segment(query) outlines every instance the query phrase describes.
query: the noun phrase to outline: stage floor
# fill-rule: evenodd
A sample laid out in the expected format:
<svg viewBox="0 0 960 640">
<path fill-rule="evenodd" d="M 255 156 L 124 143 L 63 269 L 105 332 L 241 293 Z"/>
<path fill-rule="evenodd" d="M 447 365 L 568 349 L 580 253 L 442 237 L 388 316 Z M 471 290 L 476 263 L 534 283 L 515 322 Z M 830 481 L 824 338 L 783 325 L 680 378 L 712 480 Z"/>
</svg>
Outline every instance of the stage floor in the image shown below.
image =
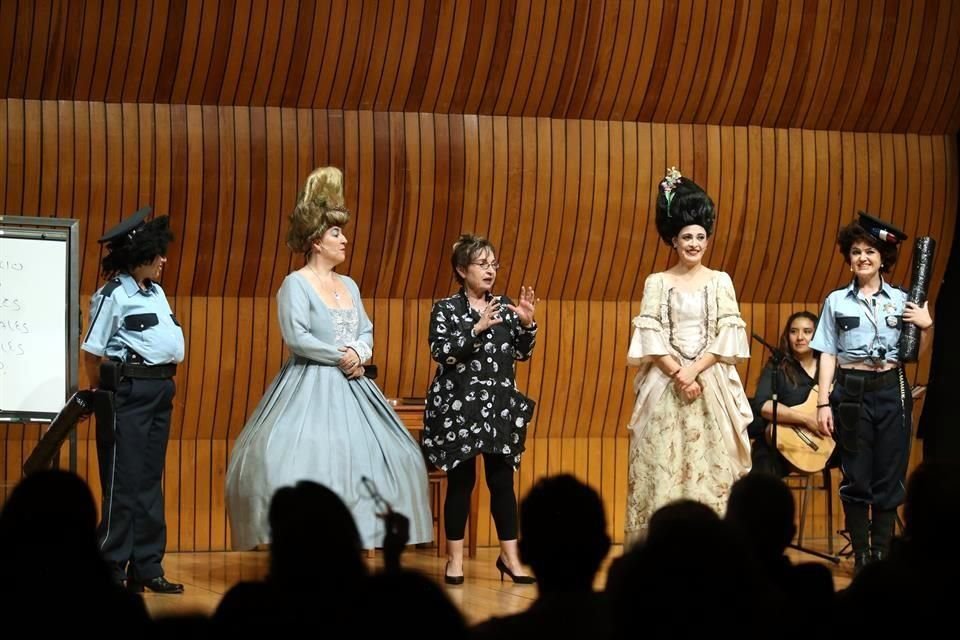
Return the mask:
<svg viewBox="0 0 960 640">
<path fill-rule="evenodd" d="M 164 563 L 167 576 L 170 580 L 185 583 L 185 593 L 181 595 L 161 595 L 148 593 L 143 597 L 152 616 L 191 613 L 211 613 L 217 606 L 223 594 L 239 581 L 261 579 L 267 572 L 268 554 L 264 552 L 218 552 L 172 553 L 167 555 Z M 537 596 L 536 586 L 516 585 L 508 580 L 501 583 L 494 565 L 498 551 L 495 547 L 478 549 L 477 558 L 465 560 L 465 584 L 458 586 L 444 586 L 451 599 L 460 609 L 471 624 L 493 616 L 505 615 L 525 610 Z M 404 553 L 404 566 L 420 571 L 441 583 L 446 559 L 437 557 L 434 549 L 411 549 Z M 836 588 L 844 588 L 849 584 L 852 573 L 852 561 L 847 559 L 838 566 L 824 562 L 832 571 Z M 613 549 L 596 582 L 598 590 L 605 584 L 607 563 L 622 553 L 622 548 L 618 546 Z M 804 553 L 791 550 L 788 555 L 795 561 L 822 561 Z M 379 551 L 376 557 L 367 560 L 373 570 L 383 565 Z"/>
</svg>

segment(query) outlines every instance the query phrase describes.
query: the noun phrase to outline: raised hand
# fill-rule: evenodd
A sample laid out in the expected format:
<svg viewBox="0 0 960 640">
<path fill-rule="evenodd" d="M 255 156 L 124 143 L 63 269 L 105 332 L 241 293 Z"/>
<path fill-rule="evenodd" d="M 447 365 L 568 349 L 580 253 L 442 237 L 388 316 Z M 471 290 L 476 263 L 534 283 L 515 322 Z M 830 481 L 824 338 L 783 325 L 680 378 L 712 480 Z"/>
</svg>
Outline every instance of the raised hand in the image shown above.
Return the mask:
<svg viewBox="0 0 960 640">
<path fill-rule="evenodd" d="M 500 314 L 501 308 L 501 304 L 499 298 L 495 298 L 484 307 L 480 314 L 480 318 L 474 327 L 475 334 L 479 334 L 490 327 L 501 323 L 503 320 Z"/>
<path fill-rule="evenodd" d="M 534 323 L 534 315 L 537 302 L 533 288 L 522 287 L 518 305 L 507 305 L 508 309 L 517 314 L 521 323 L 524 327 L 528 327 Z"/>
</svg>

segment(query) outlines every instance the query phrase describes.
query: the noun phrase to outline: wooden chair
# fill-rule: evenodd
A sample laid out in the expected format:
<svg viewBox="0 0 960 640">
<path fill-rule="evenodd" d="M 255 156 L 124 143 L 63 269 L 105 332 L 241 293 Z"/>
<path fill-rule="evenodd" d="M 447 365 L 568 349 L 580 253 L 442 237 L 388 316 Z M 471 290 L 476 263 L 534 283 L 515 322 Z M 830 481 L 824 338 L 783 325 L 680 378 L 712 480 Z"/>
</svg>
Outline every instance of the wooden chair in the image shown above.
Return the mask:
<svg viewBox="0 0 960 640">
<path fill-rule="evenodd" d="M 807 515 L 810 511 L 811 498 L 817 490 L 825 492 L 826 504 L 828 553 L 834 555 L 834 523 L 833 488 L 831 466 L 827 465 L 820 472 L 809 474 L 793 472 L 787 476 L 788 485 L 803 492 L 800 501 L 800 509 L 797 539 L 797 545 L 803 546 L 804 537 L 807 520 Z M 792 479 L 800 479 L 799 484 L 793 485 L 788 481 Z M 821 476 L 821 481 L 817 487 L 816 476 Z"/>
</svg>

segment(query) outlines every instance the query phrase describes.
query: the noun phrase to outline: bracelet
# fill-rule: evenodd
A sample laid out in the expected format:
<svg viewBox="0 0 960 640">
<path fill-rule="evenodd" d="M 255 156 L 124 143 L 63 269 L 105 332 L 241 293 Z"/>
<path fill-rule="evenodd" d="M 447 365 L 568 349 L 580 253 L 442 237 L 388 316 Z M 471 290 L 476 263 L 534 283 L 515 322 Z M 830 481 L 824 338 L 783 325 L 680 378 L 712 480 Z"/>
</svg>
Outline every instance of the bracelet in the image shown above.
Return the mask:
<svg viewBox="0 0 960 640">
<path fill-rule="evenodd" d="M 817 404 L 816 407 L 817 409 L 821 408 L 830 407 L 831 405 L 829 402 L 828 403 L 822 404 Z"/>
</svg>

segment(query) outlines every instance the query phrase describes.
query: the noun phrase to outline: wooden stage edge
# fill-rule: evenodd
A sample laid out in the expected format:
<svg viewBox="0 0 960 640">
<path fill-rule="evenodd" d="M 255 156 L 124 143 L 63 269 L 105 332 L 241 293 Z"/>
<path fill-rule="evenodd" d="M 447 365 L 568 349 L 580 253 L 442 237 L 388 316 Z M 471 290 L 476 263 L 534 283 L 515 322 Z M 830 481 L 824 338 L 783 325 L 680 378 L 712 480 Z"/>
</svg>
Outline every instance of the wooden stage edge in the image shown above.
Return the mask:
<svg viewBox="0 0 960 640">
<path fill-rule="evenodd" d="M 239 581 L 261 579 L 267 572 L 268 553 L 264 551 L 248 552 L 188 552 L 167 554 L 164 565 L 169 580 L 185 583 L 186 592 L 182 595 L 145 594 L 144 598 L 151 615 L 155 617 L 193 613 L 212 614 L 225 592 Z M 498 551 L 495 547 L 479 548 L 476 559 L 465 558 L 465 583 L 460 586 L 443 586 L 445 558 L 437 557 L 434 548 L 408 549 L 403 558 L 404 566 L 422 572 L 442 585 L 469 623 L 476 623 L 493 616 L 501 616 L 522 611 L 529 607 L 537 596 L 536 586 L 516 585 L 508 580 L 502 583 L 494 566 Z M 832 571 L 836 589 L 846 588 L 852 576 L 852 561 L 844 559 L 839 566 L 824 562 Z M 622 554 L 622 545 L 616 545 L 598 575 L 595 586 L 601 590 L 606 582 L 606 571 L 610 561 Z M 796 562 L 822 562 L 818 558 L 799 551 L 789 550 L 789 556 Z M 382 565 L 382 557 L 379 551 L 376 557 L 368 559 L 371 570 L 378 570 Z M 825 541 L 813 540 L 811 547 L 825 550 Z"/>
</svg>

